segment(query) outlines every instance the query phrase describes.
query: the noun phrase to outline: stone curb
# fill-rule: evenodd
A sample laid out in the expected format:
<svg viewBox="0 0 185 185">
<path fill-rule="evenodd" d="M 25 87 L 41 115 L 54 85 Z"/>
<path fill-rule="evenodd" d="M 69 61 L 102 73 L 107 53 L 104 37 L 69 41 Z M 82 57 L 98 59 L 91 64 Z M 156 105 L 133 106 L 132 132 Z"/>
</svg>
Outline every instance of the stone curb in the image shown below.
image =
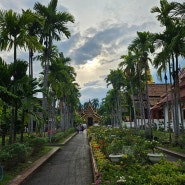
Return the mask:
<svg viewBox="0 0 185 185">
<path fill-rule="evenodd" d="M 93 169 L 93 178 L 95 183 L 97 179 L 98 170 L 95 159 L 93 154 L 93 150 L 91 144 L 92 143 L 89 143 L 91 156 L 91 160 Z"/>
<path fill-rule="evenodd" d="M 185 155 L 181 153 L 176 152 L 165 148 L 159 147 L 157 147 L 158 149 L 163 151 L 174 156 L 176 156 L 182 159 L 185 159 Z"/>
<path fill-rule="evenodd" d="M 59 145 L 64 145 L 76 135 L 78 133 L 75 133 L 73 134 L 62 143 Z"/>
<path fill-rule="evenodd" d="M 19 175 L 12 180 L 12 181 L 7 184 L 8 185 L 20 185 L 22 183 L 33 173 L 44 163 L 52 156 L 61 148 L 59 147 L 54 147 L 53 149 L 43 156 L 33 163 L 30 167 L 25 170 Z M 64 143 L 58 144 L 60 145 L 64 145 L 77 134 L 75 133 L 72 135 L 63 142 Z"/>
<path fill-rule="evenodd" d="M 10 183 L 7 184 L 10 185 L 18 185 L 25 181 L 31 174 L 35 171 L 45 162 L 54 154 L 60 149 L 60 147 L 56 147 L 54 148 L 49 152 L 45 155 L 40 158 L 32 164 L 29 168 L 24 171 L 19 175 L 13 179 Z"/>
</svg>

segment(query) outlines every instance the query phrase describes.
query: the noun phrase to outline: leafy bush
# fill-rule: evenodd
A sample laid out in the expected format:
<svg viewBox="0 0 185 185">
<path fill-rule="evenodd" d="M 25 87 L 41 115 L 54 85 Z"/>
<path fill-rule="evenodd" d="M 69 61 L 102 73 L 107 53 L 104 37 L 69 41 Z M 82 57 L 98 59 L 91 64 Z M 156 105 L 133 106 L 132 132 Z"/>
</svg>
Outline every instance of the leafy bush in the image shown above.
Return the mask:
<svg viewBox="0 0 185 185">
<path fill-rule="evenodd" d="M 181 133 L 179 137 L 179 145 L 182 149 L 183 148 L 185 147 L 185 133 Z"/>
<path fill-rule="evenodd" d="M 27 145 L 18 143 L 16 143 L 14 144 L 5 146 L 1 151 L 0 154 L 0 163 L 5 167 L 3 168 L 8 169 L 15 166 L 16 165 L 21 162 L 25 162 L 27 159 L 29 155 L 30 149 Z"/>
<path fill-rule="evenodd" d="M 68 129 L 63 132 L 58 132 L 53 135 L 51 141 L 53 143 L 61 141 L 60 140 L 64 139 L 71 134 L 75 132 L 75 128 L 71 128 L 69 129 Z"/>
<path fill-rule="evenodd" d="M 124 145 L 123 141 L 115 138 L 107 147 L 107 154 L 122 154 L 123 152 L 123 145 Z"/>
<path fill-rule="evenodd" d="M 92 147 L 94 157 L 97 165 L 98 171 L 97 180 L 96 178 L 95 184 L 103 185 L 107 184 L 112 185 L 118 184 L 133 185 L 137 184 L 142 185 L 150 184 L 151 185 L 185 185 L 185 162 L 181 161 L 173 162 L 167 161 L 165 158 L 158 163 L 153 164 L 148 160 L 147 153 L 158 145 L 158 142 L 153 140 L 145 142 L 146 140 L 145 135 L 133 135 L 132 131 L 123 130 L 110 129 L 103 127 L 98 127 L 96 130 L 93 126 L 88 129 L 88 137 L 91 137 L 93 132 L 93 136 L 90 142 Z M 130 134 L 134 138 L 132 146 L 123 145 L 123 149 L 124 153 L 121 160 L 116 163 L 112 163 L 107 156 L 108 152 L 103 152 L 105 147 L 106 151 L 110 148 L 111 144 L 115 144 L 119 145 L 126 144 L 125 142 L 127 137 L 127 134 Z M 129 138 L 129 142 L 131 141 Z"/>
<path fill-rule="evenodd" d="M 31 137 L 28 141 L 29 145 L 32 149 L 31 155 L 35 155 L 34 154 L 39 152 L 43 149 L 44 145 L 46 142 L 46 138 L 38 137 Z"/>
</svg>

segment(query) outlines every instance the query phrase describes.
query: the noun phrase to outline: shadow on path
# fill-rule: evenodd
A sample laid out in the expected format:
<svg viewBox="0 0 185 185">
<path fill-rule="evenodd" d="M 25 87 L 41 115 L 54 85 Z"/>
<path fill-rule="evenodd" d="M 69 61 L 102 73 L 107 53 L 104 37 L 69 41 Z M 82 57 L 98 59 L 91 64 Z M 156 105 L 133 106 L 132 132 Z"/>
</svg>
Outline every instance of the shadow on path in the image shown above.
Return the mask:
<svg viewBox="0 0 185 185">
<path fill-rule="evenodd" d="M 90 185 L 93 181 L 93 176 L 91 160 L 90 155 L 90 149 L 89 147 L 87 135 L 85 131 L 83 132 L 85 133 L 80 133 L 76 135 L 65 145 L 44 164 L 32 175 L 30 177 L 25 183 L 24 181 L 24 185 Z"/>
</svg>

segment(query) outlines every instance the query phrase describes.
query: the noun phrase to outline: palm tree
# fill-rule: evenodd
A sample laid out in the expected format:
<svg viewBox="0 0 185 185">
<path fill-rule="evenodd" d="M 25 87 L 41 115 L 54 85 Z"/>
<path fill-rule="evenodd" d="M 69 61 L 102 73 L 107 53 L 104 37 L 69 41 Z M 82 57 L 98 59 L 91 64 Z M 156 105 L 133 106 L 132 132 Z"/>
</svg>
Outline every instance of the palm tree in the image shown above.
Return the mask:
<svg viewBox="0 0 185 185">
<path fill-rule="evenodd" d="M 162 63 L 161 68 L 163 68 L 163 66 L 166 71 L 166 68 L 164 67 L 166 62 L 168 62 L 170 69 L 170 65 L 172 68 L 172 72 L 169 68 L 170 75 L 171 76 L 172 75 L 174 83 L 173 94 L 173 115 L 174 131 L 175 143 L 178 144 L 179 130 L 179 119 L 178 108 L 180 103 L 179 96 L 179 81 L 178 77 L 179 69 L 179 65 L 178 58 L 180 55 L 184 57 L 184 25 L 178 18 L 174 16 L 176 13 L 174 15 L 174 10 L 177 9 L 178 11 L 179 4 L 177 7 L 177 3 L 169 3 L 165 0 L 160 0 L 161 9 L 157 7 L 152 8 L 151 12 L 154 13 L 158 13 L 158 14 L 157 18 L 166 29 L 165 28 L 164 34 L 157 36 L 157 40 L 160 40 L 162 44 L 158 46 L 163 46 L 163 50 L 162 51 L 157 57 L 155 61 L 156 66 L 160 65 L 160 61 Z M 172 62 L 171 66 L 170 64 L 170 58 Z M 161 59 L 165 59 L 164 58 L 166 59 L 162 61 Z M 181 121 L 182 123 L 182 118 Z"/>
<path fill-rule="evenodd" d="M 84 102 L 83 107 L 85 110 L 88 106 L 89 102 Z M 89 101 L 90 101 L 90 100 L 89 99 Z"/>
<path fill-rule="evenodd" d="M 148 116 L 149 132 L 149 136 L 151 140 L 152 134 L 152 127 L 150 111 L 150 105 L 148 91 L 148 82 L 150 79 L 149 75 L 148 77 L 149 66 L 148 62 L 149 60 L 151 61 L 149 57 L 148 56 L 149 54 L 154 52 L 153 39 L 153 34 L 152 34 L 148 32 L 137 32 L 137 37 L 133 40 L 131 46 L 130 44 L 129 49 L 133 50 L 134 51 L 138 50 L 140 55 L 138 63 L 139 75 L 144 69 L 146 84 L 146 89 L 145 87 L 146 92 L 147 108 Z"/>
<path fill-rule="evenodd" d="M 79 98 L 80 96 L 79 89 L 79 85 L 76 83 L 73 82 L 69 84 L 69 88 L 70 92 L 69 90 L 68 101 L 68 105 L 69 109 L 67 110 L 69 110 L 68 119 L 69 121 L 68 128 L 70 128 L 74 127 L 74 122 L 76 110 L 78 109 L 79 102 L 80 102 Z"/>
<path fill-rule="evenodd" d="M 34 10 L 44 18 L 45 22 L 43 29 L 42 36 L 40 40 L 43 42 L 44 40 L 45 48 L 44 56 L 45 54 L 44 69 L 44 81 L 43 85 L 47 95 L 48 79 L 49 68 L 51 57 L 52 41 L 53 39 L 58 40 L 60 40 L 60 33 L 62 33 L 68 38 L 70 37 L 70 33 L 68 29 L 64 25 L 68 22 L 74 22 L 74 19 L 72 15 L 64 12 L 60 13 L 62 12 L 57 13 L 56 9 L 58 0 L 52 0 L 48 5 L 48 7 L 44 6 L 39 3 L 36 3 L 34 6 Z M 43 107 L 46 111 L 47 109 L 47 103 L 45 94 L 43 94 Z M 58 35 L 57 33 L 58 31 Z"/>
<path fill-rule="evenodd" d="M 21 106 L 21 97 L 20 99 L 21 93 L 21 89 L 22 79 L 26 76 L 27 66 L 27 62 L 25 61 L 18 61 L 18 59 L 15 63 L 11 63 L 9 66 L 9 70 L 10 70 L 11 77 L 13 77 L 11 89 L 12 93 L 16 95 L 19 98 L 14 101 L 13 103 L 12 114 L 13 136 L 13 140 L 16 141 L 16 128 L 18 121 L 18 110 Z M 10 141 L 8 142 L 12 143 L 11 136 L 10 134 Z"/>
<path fill-rule="evenodd" d="M 9 49 L 7 50 L 11 50 L 13 46 L 14 54 L 14 64 L 17 60 L 17 49 L 18 47 L 26 49 L 28 47 L 32 52 L 33 50 L 41 48 L 41 46 L 36 36 L 32 34 L 30 34 L 31 32 L 27 30 L 30 29 L 34 22 L 35 18 L 31 12 L 22 10 L 22 14 L 19 14 L 11 10 L 5 11 L 1 10 L 0 13 L 0 41 L 1 39 L 0 45 L 0 49 L 3 50 Z M 38 18 L 37 16 L 37 20 L 39 20 Z"/>
<path fill-rule="evenodd" d="M 35 39 L 35 42 L 34 45 L 30 45 L 28 46 L 29 52 L 29 76 L 33 78 L 33 57 L 34 53 L 36 50 L 40 50 L 42 49 L 42 45 L 39 41 L 40 31 L 42 29 L 44 21 L 42 17 L 35 13 L 34 13 L 29 9 L 25 11 L 23 9 L 23 14 L 24 12 L 25 16 L 31 17 L 31 22 L 27 25 L 27 29 L 29 34 L 32 38 L 37 39 L 37 43 Z"/>
<path fill-rule="evenodd" d="M 22 11 L 22 14 L 19 14 L 10 10 L 6 11 L 0 10 L 0 49 L 3 50 L 11 50 L 13 46 L 14 54 L 14 62 L 16 62 L 17 58 L 17 49 L 18 47 L 26 49 L 26 47 L 33 48 L 34 48 L 39 45 L 36 37 L 29 34 L 28 30 L 27 32 L 27 27 L 32 21 L 32 15 Z"/>
<path fill-rule="evenodd" d="M 41 16 L 44 18 L 44 25 L 41 31 L 41 39 L 40 37 L 41 42 L 45 44 L 45 52 L 46 58 L 44 70 L 44 81 L 43 85 L 46 90 L 47 90 L 48 84 L 48 78 L 49 68 L 51 56 L 51 52 L 53 41 L 54 40 L 55 40 L 59 41 L 61 38 L 61 33 L 65 35 L 68 39 L 70 36 L 70 32 L 66 25 L 69 22 L 74 22 L 74 18 L 71 14 L 64 12 L 57 12 L 57 6 L 58 0 L 51 0 L 47 7 L 37 2 L 34 6 L 34 10 Z M 43 96 L 43 108 L 46 109 L 47 105 L 46 98 L 44 94 Z"/>
<path fill-rule="evenodd" d="M 75 88 L 75 93 L 77 89 L 77 84 L 73 82 L 75 81 L 75 80 L 73 75 L 77 75 L 74 73 L 74 69 L 72 67 L 68 66 L 68 70 L 66 71 L 68 75 L 65 82 L 64 80 L 62 83 L 63 88 L 62 91 L 61 101 L 63 104 L 63 110 L 64 116 L 63 115 L 64 120 L 60 120 L 63 121 L 64 121 L 63 125 L 62 124 L 62 121 L 61 123 L 62 127 L 63 126 L 64 126 L 64 129 L 68 128 L 69 120 L 70 104 L 70 99 L 71 99 L 73 95 L 71 94 L 74 92 L 72 92 Z M 62 115 L 60 116 L 62 117 Z M 65 123 L 67 124 L 64 124 Z"/>
<path fill-rule="evenodd" d="M 18 122 L 18 110 L 21 106 L 21 88 L 22 84 L 21 80 L 25 77 L 27 69 L 27 63 L 24 61 L 16 61 L 15 63 L 7 64 L 3 61 L 1 59 L 0 65 L 0 69 L 4 69 L 2 71 L 3 76 L 0 75 L 0 97 L 4 104 L 4 113 L 8 113 L 6 110 L 7 107 L 8 109 L 10 105 L 11 109 L 11 120 L 7 121 L 10 122 L 9 127 L 9 142 L 11 145 L 13 138 L 15 142 L 16 134 L 16 126 Z M 2 116 L 6 119 L 7 119 L 7 115 Z M 12 76 L 14 80 L 12 81 L 11 82 L 11 78 Z M 6 79 L 3 78 L 7 77 L 6 78 Z M 13 137 L 14 135 L 14 139 Z"/>
<path fill-rule="evenodd" d="M 95 98 L 91 100 L 93 108 L 96 110 L 99 106 L 99 99 L 97 98 Z"/>
<path fill-rule="evenodd" d="M 38 89 L 38 84 L 37 80 L 27 76 L 25 76 L 19 81 L 20 85 L 20 90 L 19 88 L 20 93 L 19 97 L 21 104 L 20 108 L 21 110 L 21 133 L 20 142 L 23 142 L 23 137 L 24 129 L 27 124 L 29 116 L 32 115 L 35 120 L 37 120 L 37 125 L 41 124 L 40 123 L 39 114 L 36 110 L 40 109 L 41 111 L 41 107 L 40 105 L 39 100 L 35 95 L 42 90 Z M 29 128 L 29 132 L 31 129 L 32 128 Z M 32 129 L 33 131 L 33 128 Z"/>
<path fill-rule="evenodd" d="M 2 146 L 6 145 L 5 144 L 5 136 L 9 129 L 9 127 L 8 123 L 11 123 L 11 119 L 10 121 L 11 115 L 9 115 L 9 110 L 13 107 L 13 103 L 17 97 L 17 96 L 12 93 L 11 92 L 9 87 L 11 86 L 11 79 L 10 81 L 11 75 L 9 70 L 9 66 L 5 61 L 4 62 L 0 56 L 0 72 L 1 70 L 0 77 L 0 104 L 2 109 L 2 113 L 0 117 L 1 119 L 0 123 L 2 139 Z"/>
<path fill-rule="evenodd" d="M 134 124 L 135 128 L 137 128 L 136 111 L 135 103 L 134 99 L 134 95 L 133 84 L 135 80 L 136 76 L 136 64 L 137 58 L 135 54 L 134 56 L 130 50 L 128 50 L 128 54 L 126 55 L 122 55 L 121 58 L 122 59 L 124 60 L 119 64 L 119 68 L 120 67 L 124 70 L 125 76 L 129 82 L 130 84 L 131 94 L 132 104 L 134 115 Z M 125 68 L 122 67 L 126 66 L 125 67 Z"/>
<path fill-rule="evenodd" d="M 61 114 L 61 119 L 60 121 L 62 130 L 64 130 L 68 127 L 69 119 L 70 121 L 68 114 L 69 116 L 69 109 L 73 107 L 68 105 L 70 104 L 71 106 L 70 100 L 77 101 L 74 99 L 78 97 L 75 96 L 78 96 L 77 84 L 74 83 L 76 74 L 75 75 L 74 68 L 68 65 L 68 64 L 71 60 L 71 59 L 67 57 L 65 58 L 63 55 L 63 53 L 60 53 L 58 58 L 53 61 L 50 67 L 49 81 L 50 85 L 51 88 L 54 93 L 55 97 L 60 100 L 61 110 L 60 108 Z M 66 126 L 65 124 L 66 122 Z"/>
<path fill-rule="evenodd" d="M 101 119 L 103 124 L 110 125 L 112 125 L 114 127 L 116 124 L 116 116 L 115 107 L 116 103 L 115 98 L 115 94 L 114 89 L 112 89 L 108 91 L 105 98 L 102 101 L 101 105 L 99 109 L 99 113 L 102 115 L 102 119 Z"/>
<path fill-rule="evenodd" d="M 106 79 L 107 85 L 108 87 L 111 84 L 113 87 L 115 95 L 116 105 L 115 103 L 116 119 L 117 119 L 115 123 L 116 128 L 118 126 L 122 128 L 122 118 L 121 101 L 121 90 L 124 86 L 124 78 L 122 70 L 118 69 L 116 70 L 111 70 L 109 75 L 108 75 Z"/>
</svg>

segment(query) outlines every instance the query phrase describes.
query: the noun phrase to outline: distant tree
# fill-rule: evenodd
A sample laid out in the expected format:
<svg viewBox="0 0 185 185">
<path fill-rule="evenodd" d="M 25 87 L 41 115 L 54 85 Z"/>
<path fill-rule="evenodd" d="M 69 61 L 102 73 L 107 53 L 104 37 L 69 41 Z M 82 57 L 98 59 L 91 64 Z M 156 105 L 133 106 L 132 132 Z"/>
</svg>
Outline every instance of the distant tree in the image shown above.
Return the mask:
<svg viewBox="0 0 185 185">
<path fill-rule="evenodd" d="M 129 107 L 133 107 L 134 117 L 134 122 L 135 128 L 137 128 L 136 111 L 135 103 L 134 98 L 135 94 L 134 93 L 133 86 L 137 86 L 136 85 L 135 81 L 136 83 L 137 74 L 136 76 L 137 71 L 136 70 L 137 56 L 133 54 L 130 50 L 128 50 L 128 54 L 127 55 L 123 55 L 121 56 L 122 62 L 118 66 L 122 68 L 124 73 L 125 73 L 126 81 L 128 81 L 130 86 L 130 88 L 127 87 L 127 91 L 128 90 L 130 89 L 131 93 L 132 106 Z"/>
<path fill-rule="evenodd" d="M 121 99 L 121 90 L 124 86 L 125 82 L 124 83 L 124 78 L 123 71 L 120 69 L 116 69 L 118 70 L 111 70 L 109 75 L 108 75 L 106 79 L 107 85 L 107 86 L 112 85 L 112 86 L 114 90 L 114 96 L 116 103 L 114 108 L 116 112 L 116 117 L 115 126 L 117 127 L 119 127 L 117 126 L 122 127 L 122 116 Z"/>
<path fill-rule="evenodd" d="M 138 50 L 138 51 L 140 55 L 138 59 L 138 63 L 139 75 L 144 71 L 145 83 L 145 89 L 147 104 L 147 109 L 149 129 L 149 135 L 151 139 L 152 137 L 152 128 L 150 110 L 150 105 L 148 91 L 148 82 L 149 82 L 151 78 L 149 66 L 149 60 L 150 62 L 153 61 L 149 58 L 149 54 L 154 52 L 153 38 L 153 34 L 152 34 L 148 32 L 137 32 L 137 37 L 134 39 L 129 47 L 129 49 L 134 50 L 132 51 Z M 142 93 L 139 95 L 142 96 Z"/>
<path fill-rule="evenodd" d="M 97 98 L 95 98 L 91 100 L 93 108 L 96 110 L 99 106 L 99 99 Z"/>
</svg>

